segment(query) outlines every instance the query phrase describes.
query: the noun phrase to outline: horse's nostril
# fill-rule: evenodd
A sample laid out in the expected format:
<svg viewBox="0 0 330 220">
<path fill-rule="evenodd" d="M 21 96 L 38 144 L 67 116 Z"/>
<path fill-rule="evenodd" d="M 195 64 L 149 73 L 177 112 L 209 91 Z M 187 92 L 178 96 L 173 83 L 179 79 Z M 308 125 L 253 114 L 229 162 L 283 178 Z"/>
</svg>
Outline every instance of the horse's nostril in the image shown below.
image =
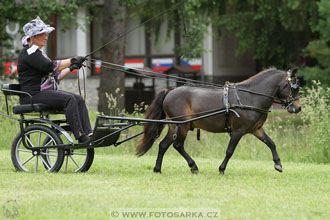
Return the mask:
<svg viewBox="0 0 330 220">
<path fill-rule="evenodd" d="M 301 111 L 301 106 L 299 106 L 298 109 L 298 111 Z"/>
</svg>

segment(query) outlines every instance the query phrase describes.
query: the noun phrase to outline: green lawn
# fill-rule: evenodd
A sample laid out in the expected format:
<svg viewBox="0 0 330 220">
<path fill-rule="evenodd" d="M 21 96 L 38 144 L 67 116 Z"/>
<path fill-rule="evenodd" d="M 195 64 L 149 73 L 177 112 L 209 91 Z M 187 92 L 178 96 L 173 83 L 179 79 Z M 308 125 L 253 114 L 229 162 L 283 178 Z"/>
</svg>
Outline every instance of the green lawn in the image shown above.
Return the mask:
<svg viewBox="0 0 330 220">
<path fill-rule="evenodd" d="M 160 210 L 168 212 L 177 211 L 184 207 L 190 212 L 206 209 L 216 212 L 218 218 L 210 219 L 330 219 L 330 165 L 324 165 L 303 163 L 283 162 L 284 172 L 280 174 L 274 170 L 272 161 L 230 160 L 225 175 L 218 175 L 218 166 L 223 158 L 208 158 L 198 157 L 194 158 L 201 171 L 196 175 L 191 174 L 185 160 L 172 152 L 165 156 L 163 165 L 162 174 L 154 174 L 152 170 L 156 158 L 154 154 L 148 155 L 138 158 L 131 154 L 105 154 L 101 149 L 97 149 L 94 163 L 88 173 L 79 174 L 59 172 L 55 174 L 49 173 L 23 173 L 15 172 L 10 159 L 10 152 L 6 150 L 0 150 L 0 205 L 2 206 L 8 201 L 15 200 L 19 206 L 17 219 L 121 219 L 125 217 L 112 218 L 112 210 L 129 211 L 131 207 L 138 211 L 156 212 Z M 0 219 L 5 219 L 3 209 L 0 209 Z M 152 217 L 151 219 L 164 219 L 159 217 Z M 199 219 L 183 217 L 182 219 Z"/>
</svg>

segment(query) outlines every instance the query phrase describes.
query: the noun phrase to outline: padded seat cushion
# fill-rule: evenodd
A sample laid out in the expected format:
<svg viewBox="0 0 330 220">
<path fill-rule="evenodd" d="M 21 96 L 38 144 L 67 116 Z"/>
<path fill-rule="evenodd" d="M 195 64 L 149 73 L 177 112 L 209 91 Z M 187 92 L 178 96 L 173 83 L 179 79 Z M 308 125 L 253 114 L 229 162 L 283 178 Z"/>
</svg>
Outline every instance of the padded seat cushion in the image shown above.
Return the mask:
<svg viewBox="0 0 330 220">
<path fill-rule="evenodd" d="M 61 114 L 64 112 L 62 111 L 61 111 L 53 109 L 49 106 L 45 104 L 37 103 L 39 104 L 33 104 L 33 110 L 31 104 L 27 104 L 16 106 L 13 107 L 13 113 L 16 114 L 26 113 L 37 112 L 45 112 L 55 114 Z"/>
</svg>

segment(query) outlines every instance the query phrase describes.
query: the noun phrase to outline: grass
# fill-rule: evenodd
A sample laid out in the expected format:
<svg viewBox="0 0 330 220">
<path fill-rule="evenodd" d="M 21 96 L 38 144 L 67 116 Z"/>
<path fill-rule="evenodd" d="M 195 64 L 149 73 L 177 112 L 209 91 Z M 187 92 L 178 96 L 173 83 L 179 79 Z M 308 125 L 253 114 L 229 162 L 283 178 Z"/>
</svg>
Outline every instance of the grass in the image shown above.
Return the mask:
<svg viewBox="0 0 330 220">
<path fill-rule="evenodd" d="M 204 208 L 216 211 L 221 219 L 329 219 L 330 215 L 329 205 L 330 201 L 330 165 L 324 165 L 296 163 L 289 162 L 284 164 L 284 173 L 279 173 L 274 170 L 272 161 L 231 160 L 225 175 L 218 175 L 219 158 L 195 158 L 200 170 L 198 175 L 191 174 L 187 165 L 181 156 L 170 154 L 164 157 L 163 174 L 154 174 L 152 170 L 155 160 L 155 155 L 148 155 L 138 158 L 130 154 L 102 154 L 97 150 L 94 163 L 89 173 L 77 174 L 60 172 L 56 174 L 46 173 L 40 173 L 34 174 L 15 172 L 11 163 L 8 150 L 1 150 L 0 155 L 0 205 L 9 200 L 16 200 L 20 208 L 17 219 L 110 219 L 111 210 L 118 208 L 123 211 L 127 211 L 131 208 L 144 211 L 154 211 L 164 207 L 166 211 L 177 211 L 180 207 L 192 212 Z"/>
<path fill-rule="evenodd" d="M 78 174 L 61 172 L 54 174 L 41 172 L 36 174 L 15 172 L 10 159 L 10 148 L 12 140 L 19 130 L 18 122 L 0 116 L 0 205 L 4 207 L 7 201 L 16 200 L 19 206 L 18 219 L 112 219 L 111 212 L 118 207 L 122 211 L 129 211 L 131 207 L 141 211 L 153 212 L 160 209 L 167 212 L 185 210 L 192 212 L 203 209 L 215 211 L 220 219 L 330 219 L 330 164 L 329 113 L 327 101 L 322 105 L 312 106 L 306 98 L 302 113 L 295 115 L 289 114 L 283 110 L 276 110 L 270 113 L 264 128 L 276 144 L 284 169 L 284 173 L 278 173 L 274 169 L 270 150 L 261 142 L 251 135 L 243 136 L 223 176 L 218 174 L 218 167 L 224 157 L 229 138 L 228 134 L 215 134 L 201 131 L 201 141 L 196 141 L 196 131 L 189 132 L 185 145 L 186 150 L 195 160 L 200 170 L 199 175 L 192 175 L 182 157 L 171 147 L 165 156 L 162 175 L 152 173 L 158 149 L 158 143 L 166 133 L 165 129 L 146 156 L 137 159 L 134 155 L 138 139 L 134 139 L 123 144 L 116 148 L 112 147 L 96 149 L 96 155 L 93 166 L 88 173 Z M 141 131 L 142 127 L 134 127 L 120 134 L 124 138 Z M 97 113 L 90 111 L 91 121 L 95 121 Z M 4 111 L 4 104 L 0 102 L 0 110 Z M 0 219 L 5 217 L 1 208 Z M 131 117 L 144 118 L 143 114 Z"/>
</svg>

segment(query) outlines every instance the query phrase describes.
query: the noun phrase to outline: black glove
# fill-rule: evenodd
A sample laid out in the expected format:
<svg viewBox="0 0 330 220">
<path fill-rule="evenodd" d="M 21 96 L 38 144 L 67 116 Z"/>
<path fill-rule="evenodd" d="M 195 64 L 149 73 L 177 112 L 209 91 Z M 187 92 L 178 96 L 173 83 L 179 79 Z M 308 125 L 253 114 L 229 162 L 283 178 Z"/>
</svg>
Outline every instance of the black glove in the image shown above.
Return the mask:
<svg viewBox="0 0 330 220">
<path fill-rule="evenodd" d="M 71 58 L 70 62 L 71 60 L 70 71 L 71 71 L 75 69 L 80 69 L 82 67 L 82 63 L 86 60 L 86 57 L 81 56 L 77 56 L 73 58 Z"/>
</svg>

